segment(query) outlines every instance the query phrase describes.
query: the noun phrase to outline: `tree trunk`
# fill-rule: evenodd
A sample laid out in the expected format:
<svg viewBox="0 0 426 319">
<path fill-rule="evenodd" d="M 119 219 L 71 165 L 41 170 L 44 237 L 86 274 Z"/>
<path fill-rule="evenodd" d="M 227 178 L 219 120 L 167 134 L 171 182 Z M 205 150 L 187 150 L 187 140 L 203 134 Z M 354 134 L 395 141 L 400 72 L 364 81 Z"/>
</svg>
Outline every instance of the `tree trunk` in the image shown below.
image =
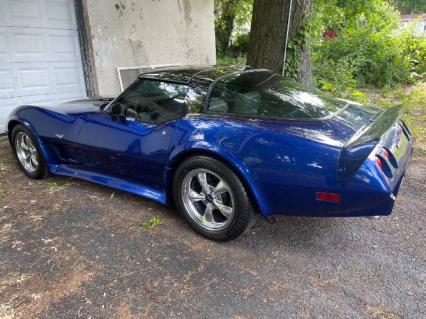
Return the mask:
<svg viewBox="0 0 426 319">
<path fill-rule="evenodd" d="M 284 54 L 285 48 L 288 18 L 289 18 L 290 0 L 254 0 L 251 30 L 250 37 L 250 46 L 247 58 L 247 64 L 254 67 L 267 68 L 272 70 L 277 73 L 281 74 L 283 69 Z M 309 17 L 312 6 L 312 0 L 292 0 L 290 29 L 288 42 L 296 38 L 299 34 L 301 28 Z M 310 66 L 310 49 L 305 45 L 301 49 L 301 58 L 297 78 L 302 84 L 312 86 Z M 290 58 L 291 52 L 287 51 L 287 59 Z"/>
<path fill-rule="evenodd" d="M 220 46 L 221 46 L 222 52 L 226 52 L 229 49 L 230 41 L 234 28 L 234 22 L 236 17 L 236 13 L 233 7 L 236 5 L 237 0 L 230 0 L 228 1 L 224 1 L 222 5 L 222 13 L 220 18 L 221 22 L 222 34 Z"/>
</svg>

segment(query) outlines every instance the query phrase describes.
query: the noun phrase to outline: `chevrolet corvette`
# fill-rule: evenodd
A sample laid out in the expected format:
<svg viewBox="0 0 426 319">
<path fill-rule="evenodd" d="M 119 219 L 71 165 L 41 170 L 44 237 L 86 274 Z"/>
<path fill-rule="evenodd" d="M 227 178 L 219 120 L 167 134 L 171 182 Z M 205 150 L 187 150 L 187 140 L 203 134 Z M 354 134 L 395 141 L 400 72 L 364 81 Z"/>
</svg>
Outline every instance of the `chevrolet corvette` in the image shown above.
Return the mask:
<svg viewBox="0 0 426 319">
<path fill-rule="evenodd" d="M 78 178 L 135 194 L 176 208 L 191 227 L 200 234 L 214 240 L 224 241 L 236 238 L 253 225 L 258 216 L 268 217 L 282 215 L 343 217 L 387 215 L 391 213 L 413 149 L 413 137 L 402 119 L 403 109 L 399 105 L 384 109 L 362 105 L 342 99 L 330 97 L 285 81 L 278 75 L 268 70 L 230 66 L 189 66 L 153 70 L 143 73 L 123 92 L 113 99 L 95 98 L 66 102 L 53 108 L 44 106 L 19 106 L 9 117 L 7 127 L 9 141 L 21 168 L 28 177 L 38 179 L 45 177 L 48 173 Z"/>
</svg>

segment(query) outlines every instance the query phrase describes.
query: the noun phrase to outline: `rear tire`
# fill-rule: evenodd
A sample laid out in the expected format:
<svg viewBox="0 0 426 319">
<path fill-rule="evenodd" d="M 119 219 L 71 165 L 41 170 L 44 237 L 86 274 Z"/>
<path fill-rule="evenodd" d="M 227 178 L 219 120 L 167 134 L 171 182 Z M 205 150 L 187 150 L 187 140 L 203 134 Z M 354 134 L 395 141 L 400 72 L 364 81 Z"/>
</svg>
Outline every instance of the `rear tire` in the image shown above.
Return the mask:
<svg viewBox="0 0 426 319">
<path fill-rule="evenodd" d="M 48 172 L 47 165 L 37 141 L 33 134 L 24 126 L 18 123 L 13 129 L 11 135 L 11 142 L 14 153 L 19 165 L 25 174 L 29 177 L 33 179 L 41 179 L 45 177 Z"/>
<path fill-rule="evenodd" d="M 195 156 L 184 161 L 178 168 L 174 176 L 173 187 L 174 200 L 178 210 L 190 226 L 197 232 L 207 238 L 219 241 L 228 241 L 236 238 L 241 235 L 255 223 L 257 214 L 249 195 L 241 180 L 228 166 L 217 160 L 206 156 Z"/>
</svg>

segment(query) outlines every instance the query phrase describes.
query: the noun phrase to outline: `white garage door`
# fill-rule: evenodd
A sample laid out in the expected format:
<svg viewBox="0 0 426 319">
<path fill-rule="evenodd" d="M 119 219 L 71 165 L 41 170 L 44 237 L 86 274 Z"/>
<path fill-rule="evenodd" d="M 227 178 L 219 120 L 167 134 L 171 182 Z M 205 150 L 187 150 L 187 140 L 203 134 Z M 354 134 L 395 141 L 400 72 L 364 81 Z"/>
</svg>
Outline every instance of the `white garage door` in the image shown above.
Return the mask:
<svg viewBox="0 0 426 319">
<path fill-rule="evenodd" d="M 18 105 L 26 104 L 51 106 L 67 100 L 84 97 L 86 93 L 85 88 L 73 0 L 0 0 L 0 133 L 5 131 L 5 122 L 10 112 Z"/>
</svg>

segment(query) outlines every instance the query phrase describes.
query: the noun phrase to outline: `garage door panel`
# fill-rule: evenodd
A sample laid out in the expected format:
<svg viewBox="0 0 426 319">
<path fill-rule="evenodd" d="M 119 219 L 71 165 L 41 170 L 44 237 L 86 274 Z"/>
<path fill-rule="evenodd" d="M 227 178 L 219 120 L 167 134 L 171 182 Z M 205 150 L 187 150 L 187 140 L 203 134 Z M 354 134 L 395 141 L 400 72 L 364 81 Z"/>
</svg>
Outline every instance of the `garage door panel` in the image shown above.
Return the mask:
<svg viewBox="0 0 426 319">
<path fill-rule="evenodd" d="M 11 70 L 5 69 L 0 69 L 0 96 L 7 96 L 5 95 L 9 96 L 14 90 L 14 87 L 12 79 L 12 75 Z"/>
<path fill-rule="evenodd" d="M 12 44 L 12 40 L 11 38 L 7 36 L 7 33 L 5 28 L 0 27 L 0 62 L 7 62 L 10 60 L 9 55 L 10 48 Z"/>
<path fill-rule="evenodd" d="M 47 25 L 52 26 L 59 28 L 72 29 L 76 29 L 76 23 L 74 9 L 72 3 L 69 1 L 46 1 L 47 11 Z"/>
<path fill-rule="evenodd" d="M 3 39 L 0 49 L 0 53 L 4 58 L 0 61 L 5 62 L 52 61 L 81 61 L 78 36 L 76 31 L 68 30 L 51 30 L 32 28 L 4 27 L 0 27 L 0 40 Z"/>
<path fill-rule="evenodd" d="M 0 31 L 0 57 L 2 61 L 4 61 L 3 58 L 6 58 L 7 53 L 6 44 L 6 35 Z"/>
<path fill-rule="evenodd" d="M 17 83 L 17 74 L 13 64 L 4 63 L 0 63 L 0 99 L 12 97 L 16 95 Z M 3 107 L 3 100 L 0 100 L 0 107 Z"/>
<path fill-rule="evenodd" d="M 59 33 L 52 33 L 48 34 L 49 43 L 52 49 L 52 53 L 56 59 L 60 59 L 68 61 L 76 60 L 77 57 L 79 57 L 78 52 L 78 40 L 74 33 L 57 34 Z"/>
<path fill-rule="evenodd" d="M 56 79 L 55 84 L 56 83 L 58 87 L 68 88 L 71 86 L 77 86 L 78 89 L 80 89 L 81 77 L 80 70 L 76 67 L 56 67 L 55 69 L 54 67 L 55 81 Z"/>
<path fill-rule="evenodd" d="M 0 0 L 0 26 L 7 26 L 28 27 L 47 28 L 52 28 L 76 30 L 76 23 L 73 2 L 68 0 Z"/>
<path fill-rule="evenodd" d="M 52 87 L 49 72 L 49 67 L 47 63 L 11 63 L 7 64 L 0 63 L 0 69 L 5 77 L 2 81 L 4 84 L 4 88 L 0 90 L 0 98 L 9 98 L 50 93 L 49 92 Z"/>
<path fill-rule="evenodd" d="M 1 3 L 2 3 L 1 7 L 2 15 L 4 15 L 2 20 L 5 25 L 11 25 L 15 24 L 21 26 L 27 26 L 31 25 L 38 26 L 43 26 L 42 10 L 40 1 L 22 0 L 2 0 Z"/>
<path fill-rule="evenodd" d="M 12 53 L 15 58 L 14 60 L 18 60 L 41 59 L 45 56 L 47 51 L 46 46 L 43 35 L 31 32 L 15 32 L 12 34 L 13 44 L 13 49 Z"/>
<path fill-rule="evenodd" d="M 64 30 L 52 30 L 46 33 L 47 41 L 49 45 L 49 57 L 50 61 L 79 61 L 81 64 L 80 48 L 78 34 L 76 31 Z"/>
<path fill-rule="evenodd" d="M 81 64 L 77 62 L 70 62 L 64 63 L 56 62 L 50 64 L 50 68 L 53 80 L 52 87 L 52 92 L 59 93 L 85 92 L 85 86 L 83 70 Z"/>
<path fill-rule="evenodd" d="M 51 85 L 49 85 L 49 68 L 36 68 L 30 68 L 18 69 L 18 75 L 20 87 L 23 92 L 29 92 L 26 94 L 18 94 L 18 96 L 26 95 L 30 95 L 43 93 L 47 93 Z"/>
<path fill-rule="evenodd" d="M 25 104 L 35 105 L 52 106 L 67 100 L 85 97 L 86 94 L 78 34 L 76 27 L 74 4 L 74 0 L 0 0 L 0 133 L 4 131 L 5 121 L 12 110 L 17 106 Z"/>
<path fill-rule="evenodd" d="M 66 93 L 85 92 L 83 72 L 80 62 L 30 62 L 28 63 L 0 63 L 0 76 L 2 76 L 0 83 L 0 98 L 24 97 L 27 96 L 54 93 Z"/>
</svg>

